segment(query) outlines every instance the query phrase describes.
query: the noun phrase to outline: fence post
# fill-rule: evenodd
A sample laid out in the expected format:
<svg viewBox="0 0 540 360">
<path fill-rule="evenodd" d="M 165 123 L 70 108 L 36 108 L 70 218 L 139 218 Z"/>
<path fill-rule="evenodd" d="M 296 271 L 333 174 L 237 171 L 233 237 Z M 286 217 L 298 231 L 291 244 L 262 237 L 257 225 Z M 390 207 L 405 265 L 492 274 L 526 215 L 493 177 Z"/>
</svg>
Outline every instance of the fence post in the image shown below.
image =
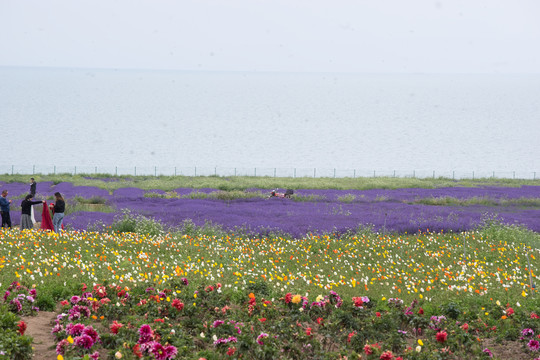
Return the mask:
<svg viewBox="0 0 540 360">
<path fill-rule="evenodd" d="M 74 170 L 74 175 L 76 175 L 77 174 L 77 170 L 75 165 Z"/>
<path fill-rule="evenodd" d="M 452 179 L 454 180 L 455 178 L 455 171 L 453 171 Z"/>
<path fill-rule="evenodd" d="M 314 168 L 314 179 L 316 176 L 316 168 Z"/>
<path fill-rule="evenodd" d="M 357 177 L 356 176 L 356 171 L 354 168 L 353 174 L 353 178 Z"/>
<path fill-rule="evenodd" d="M 472 175 L 472 179 L 474 180 L 475 179 L 474 172 L 473 170 Z"/>
<path fill-rule="evenodd" d="M 294 168 L 294 178 L 296 178 L 296 168 Z"/>
<path fill-rule="evenodd" d="M 396 176 L 396 170 L 394 170 L 393 175 L 394 179 Z"/>
<path fill-rule="evenodd" d="M 256 173 L 256 166 L 254 169 L 254 176 L 256 177 L 257 176 Z"/>
<path fill-rule="evenodd" d="M 413 178 L 415 178 L 415 170 L 413 170 Z"/>
<path fill-rule="evenodd" d="M 53 174 L 56 175 L 56 165 L 54 165 L 54 167 Z M 13 169 L 13 167 L 11 168 Z M 13 170 L 11 171 L 13 172 Z"/>
<path fill-rule="evenodd" d="M 334 178 L 336 178 L 336 170 L 334 167 Z"/>
<path fill-rule="evenodd" d="M 197 169 L 198 168 L 194 167 L 194 174 L 195 178 L 197 175 Z"/>
<path fill-rule="evenodd" d="M 97 166 L 95 166 L 95 174 L 97 174 Z"/>
<path fill-rule="evenodd" d="M 493 178 L 494 180 L 495 176 L 495 172 L 493 171 L 492 179 Z"/>
<path fill-rule="evenodd" d="M 513 179 L 515 179 L 515 171 L 513 171 Z"/>
<path fill-rule="evenodd" d="M 176 165 L 174 169 L 175 176 L 177 176 L 177 172 Z"/>
<path fill-rule="evenodd" d="M 234 169 L 234 176 L 236 177 L 237 176 L 236 169 L 235 167 Z"/>
<path fill-rule="evenodd" d="M 274 179 L 276 176 L 276 168 L 274 168 Z"/>
<path fill-rule="evenodd" d="M 433 171 L 433 180 L 435 177 L 435 171 Z"/>
<path fill-rule="evenodd" d="M 11 175 L 15 174 L 14 173 L 14 165 L 12 165 L 12 168 Z"/>
<path fill-rule="evenodd" d="M 136 165 L 134 168 L 134 174 L 136 177 Z"/>
<path fill-rule="evenodd" d="M 537 179 L 536 178 L 536 172 L 534 172 L 533 176 L 533 180 Z"/>
<path fill-rule="evenodd" d="M 32 173 L 34 176 L 35 172 L 35 165 L 33 165 L 33 169 Z"/>
<path fill-rule="evenodd" d="M 215 174 L 213 175 L 217 176 L 217 167 L 215 167 Z"/>
<path fill-rule="evenodd" d="M 376 176 L 376 172 L 374 169 L 373 174 L 374 179 Z"/>
</svg>

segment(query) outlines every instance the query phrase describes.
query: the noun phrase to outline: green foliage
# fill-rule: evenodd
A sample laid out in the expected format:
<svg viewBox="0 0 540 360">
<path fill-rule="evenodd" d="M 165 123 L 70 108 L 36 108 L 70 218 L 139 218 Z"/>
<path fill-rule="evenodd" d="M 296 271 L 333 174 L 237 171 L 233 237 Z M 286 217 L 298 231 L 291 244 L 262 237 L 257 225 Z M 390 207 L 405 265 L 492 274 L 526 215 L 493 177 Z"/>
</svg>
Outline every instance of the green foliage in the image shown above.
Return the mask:
<svg viewBox="0 0 540 360">
<path fill-rule="evenodd" d="M 7 307 L 2 305 L 0 308 L 0 355 L 0 359 L 27 360 L 32 359 L 32 338 L 26 335 L 21 335 L 19 334 L 17 325 L 20 320 L 18 316 L 9 311 Z"/>
<path fill-rule="evenodd" d="M 505 224 L 495 215 L 485 214 L 482 219 L 481 223 L 478 227 L 477 230 L 493 241 L 498 241 L 498 242 L 515 244 L 522 243 L 529 246 L 529 248 L 536 249 L 540 248 L 540 234 L 534 232 L 522 226 L 516 225 L 509 225 Z"/>
<path fill-rule="evenodd" d="M 154 219 L 148 218 L 142 215 L 132 214 L 129 209 L 122 209 L 122 213 L 121 217 L 115 219 L 111 227 L 111 231 L 116 232 L 124 233 L 129 232 L 154 236 L 160 235 L 164 233 L 164 228 L 163 224 L 159 221 Z"/>
<path fill-rule="evenodd" d="M 338 196 L 338 201 L 346 203 L 351 203 L 355 201 L 356 199 L 356 195 L 352 194 L 346 194 L 342 196 Z"/>
</svg>

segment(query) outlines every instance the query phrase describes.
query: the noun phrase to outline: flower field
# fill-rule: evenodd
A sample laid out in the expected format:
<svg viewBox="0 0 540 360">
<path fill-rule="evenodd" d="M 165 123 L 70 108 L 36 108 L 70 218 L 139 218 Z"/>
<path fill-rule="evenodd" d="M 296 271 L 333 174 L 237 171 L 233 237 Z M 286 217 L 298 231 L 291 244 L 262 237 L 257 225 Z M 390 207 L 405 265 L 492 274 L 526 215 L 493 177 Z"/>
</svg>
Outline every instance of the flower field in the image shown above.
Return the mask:
<svg viewBox="0 0 540 360">
<path fill-rule="evenodd" d="M 31 339 L 26 333 L 25 317 L 54 310 L 55 320 L 50 325 L 50 340 L 56 359 L 395 359 L 540 359 L 540 296 L 537 291 L 540 253 L 540 186 L 531 186 L 372 190 L 296 190 L 292 199 L 267 199 L 267 192 L 256 188 L 239 191 L 181 188 L 168 190 L 121 187 L 111 190 L 96 187 L 40 181 L 37 196 L 46 198 L 58 190 L 67 199 L 66 231 L 60 234 L 36 230 L 0 229 L 0 359 L 32 359 Z M 29 185 L 13 182 L 0 184 L 10 192 L 13 223 L 18 224 L 17 204 Z"/>
<path fill-rule="evenodd" d="M 233 358 L 268 359 L 325 358 L 408 359 L 462 358 L 463 354 L 474 354 L 479 358 L 503 352 L 501 342 L 510 341 L 520 354 L 516 359 L 533 359 L 538 355 L 535 336 L 540 332 L 540 321 L 537 316 L 540 303 L 535 287 L 539 265 L 540 250 L 529 242 L 519 242 L 513 229 L 499 228 L 500 239 L 492 238 L 490 231 L 449 234 L 385 235 L 359 234 L 348 237 L 310 236 L 298 239 L 172 235 L 149 236 L 131 233 L 118 234 L 74 231 L 61 234 L 37 231 L 3 230 L 0 234 L 0 288 L 8 291 L 4 302 L 16 313 L 63 301 L 54 330 L 59 358 L 70 359 L 91 358 L 210 359 Z M 13 281 L 37 292 L 15 298 Z M 526 329 L 531 335 L 521 335 Z"/>
<path fill-rule="evenodd" d="M 38 184 L 38 197 L 48 197 L 58 190 L 68 201 L 67 215 L 63 223 L 71 230 L 87 230 L 97 223 L 109 226 L 127 209 L 132 212 L 160 222 L 166 230 L 176 230 L 188 219 L 198 226 L 208 223 L 219 226 L 228 231 L 253 235 L 286 235 L 301 237 L 306 234 L 339 234 L 362 227 L 367 227 L 379 233 L 400 233 L 464 231 L 474 230 L 486 216 L 496 216 L 506 224 L 520 225 L 540 233 L 540 186 L 501 187 L 494 186 L 472 187 L 452 187 L 428 189 L 414 188 L 397 189 L 335 190 L 296 189 L 292 199 L 267 198 L 268 190 L 254 189 L 232 192 L 209 189 L 178 188 L 170 191 L 148 190 L 132 187 L 121 187 L 110 191 L 94 186 L 76 186 L 67 182 L 56 183 L 44 181 Z M 20 199 L 28 190 L 28 184 L 13 182 L 0 185 L 9 191 L 15 205 L 19 205 Z M 89 209 L 76 206 L 77 201 L 99 201 L 101 207 Z M 18 224 L 21 211 L 12 211 L 13 223 Z"/>
</svg>

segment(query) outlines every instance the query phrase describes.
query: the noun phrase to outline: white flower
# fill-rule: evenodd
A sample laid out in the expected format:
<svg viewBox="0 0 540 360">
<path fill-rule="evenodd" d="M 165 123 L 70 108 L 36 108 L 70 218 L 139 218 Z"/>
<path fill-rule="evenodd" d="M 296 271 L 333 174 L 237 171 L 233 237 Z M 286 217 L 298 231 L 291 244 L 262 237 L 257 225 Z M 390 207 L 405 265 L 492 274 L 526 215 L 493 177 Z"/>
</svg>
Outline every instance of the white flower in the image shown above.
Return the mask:
<svg viewBox="0 0 540 360">
<path fill-rule="evenodd" d="M 415 350 L 417 351 L 415 352 L 419 352 L 423 349 L 422 348 L 421 346 L 417 346 Z"/>
<path fill-rule="evenodd" d="M 201 332 L 200 335 L 200 337 L 205 338 L 205 336 L 204 332 Z"/>
</svg>

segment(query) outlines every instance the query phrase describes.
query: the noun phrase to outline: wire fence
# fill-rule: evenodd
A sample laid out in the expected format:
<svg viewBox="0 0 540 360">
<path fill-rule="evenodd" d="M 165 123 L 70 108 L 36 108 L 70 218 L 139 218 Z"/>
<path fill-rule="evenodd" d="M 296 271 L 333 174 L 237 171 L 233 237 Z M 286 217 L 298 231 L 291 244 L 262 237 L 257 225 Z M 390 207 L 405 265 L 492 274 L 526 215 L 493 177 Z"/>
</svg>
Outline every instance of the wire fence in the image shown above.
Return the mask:
<svg viewBox="0 0 540 360">
<path fill-rule="evenodd" d="M 212 167 L 199 167 L 195 166 L 189 167 L 165 166 L 135 166 L 131 167 L 121 166 L 72 166 L 38 165 L 25 166 L 11 165 L 0 165 L 0 174 L 11 175 L 53 175 L 60 174 L 85 175 L 89 176 L 103 174 L 114 176 L 215 176 L 223 177 L 240 176 L 294 178 L 300 177 L 323 178 L 356 178 L 379 177 L 415 178 L 479 179 L 484 178 L 519 179 L 537 180 L 537 171 L 473 171 L 455 170 L 441 171 L 421 169 L 411 170 L 377 170 L 355 169 L 319 168 L 286 168 L 254 167 L 250 168 Z"/>
</svg>

